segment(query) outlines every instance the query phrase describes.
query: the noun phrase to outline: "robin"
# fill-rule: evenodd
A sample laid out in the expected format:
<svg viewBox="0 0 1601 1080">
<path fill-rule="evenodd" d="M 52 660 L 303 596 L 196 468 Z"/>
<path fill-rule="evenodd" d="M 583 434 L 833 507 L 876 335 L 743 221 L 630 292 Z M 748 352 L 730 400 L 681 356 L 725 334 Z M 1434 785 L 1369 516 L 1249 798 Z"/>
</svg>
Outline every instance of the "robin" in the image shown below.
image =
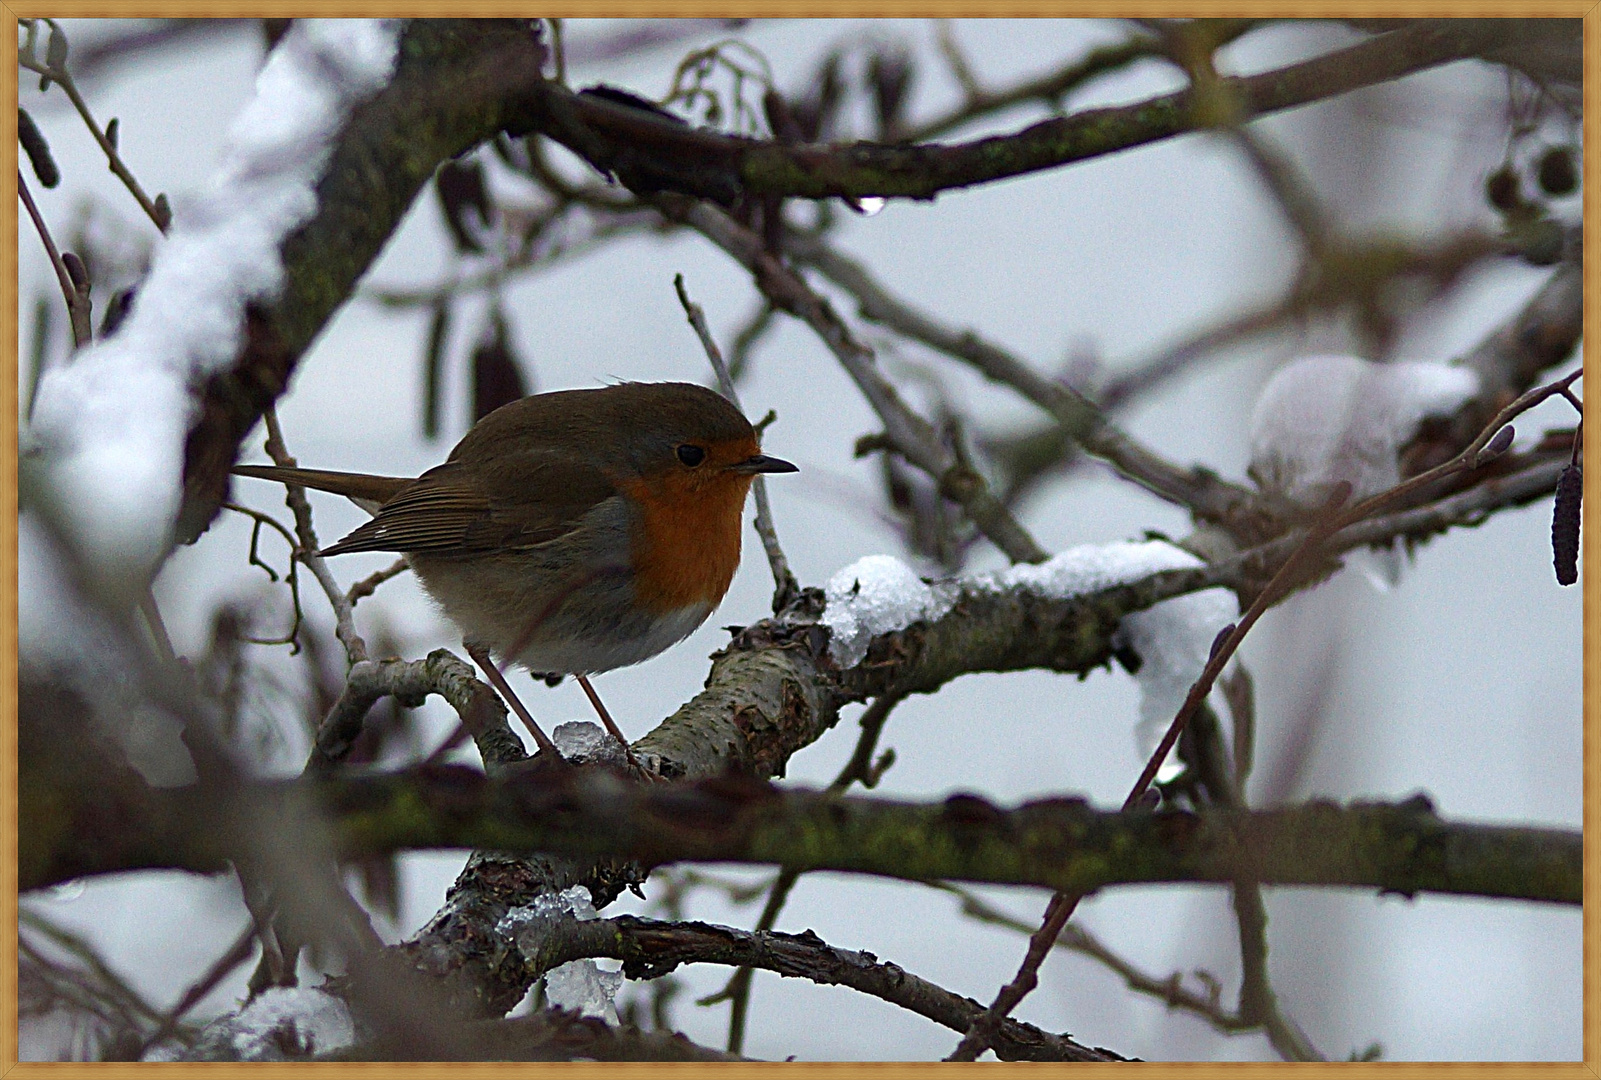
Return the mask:
<svg viewBox="0 0 1601 1080">
<path fill-rule="evenodd" d="M 237 466 L 234 473 L 345 495 L 375 517 L 320 554 L 379 551 L 403 553 L 428 594 L 462 633 L 468 653 L 528 726 L 540 750 L 557 751 L 505 682 L 490 654 L 542 676 L 574 675 L 612 735 L 628 747 L 587 677 L 646 660 L 678 642 L 700 626 L 725 595 L 740 558 L 743 502 L 756 475 L 797 471 L 793 464 L 761 453 L 757 431 L 732 403 L 708 388 L 686 383 L 626 383 L 598 389 L 567 390 L 525 397 L 493 411 L 472 427 L 443 463 L 414 479 L 270 466 Z"/>
</svg>

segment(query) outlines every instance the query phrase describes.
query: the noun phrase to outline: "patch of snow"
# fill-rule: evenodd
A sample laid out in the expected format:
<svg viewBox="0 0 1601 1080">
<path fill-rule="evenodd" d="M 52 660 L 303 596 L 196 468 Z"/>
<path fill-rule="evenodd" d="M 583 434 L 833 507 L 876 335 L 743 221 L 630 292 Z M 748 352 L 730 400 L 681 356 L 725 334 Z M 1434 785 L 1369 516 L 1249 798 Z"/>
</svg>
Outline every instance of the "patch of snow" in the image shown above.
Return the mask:
<svg viewBox="0 0 1601 1080">
<path fill-rule="evenodd" d="M 890 555 L 869 555 L 837 572 L 825 585 L 826 605 L 820 622 L 830 630 L 829 652 L 841 668 L 853 667 L 865 657 L 871 639 L 894 630 L 902 630 L 917 622 L 937 619 L 950 610 L 955 591 L 927 583 L 902 561 Z"/>
<path fill-rule="evenodd" d="M 620 1023 L 615 1007 L 615 998 L 625 980 L 621 970 L 602 970 L 594 959 L 582 959 L 562 964 L 545 974 L 545 991 L 548 1004 L 583 1016 L 600 1018 L 614 1027 Z M 557 921 L 569 917 L 585 922 L 599 917 L 587 887 L 575 885 L 559 893 L 538 895 L 530 905 L 510 909 L 497 924 L 496 933 L 513 939 L 525 955 L 536 955 L 541 942 Z"/>
<path fill-rule="evenodd" d="M 821 622 L 831 630 L 830 652 L 843 668 L 861 661 L 873 636 L 946 615 L 963 590 L 1026 590 L 1047 597 L 1064 599 L 1135 581 L 1160 571 L 1203 566 L 1200 558 L 1164 540 L 1083 545 L 1068 549 L 1042 564 L 1019 564 L 999 572 L 927 583 L 899 560 L 887 555 L 867 556 L 835 574 L 825 587 L 826 603 Z M 1232 590 L 1215 588 L 1168 599 L 1124 618 L 1112 643 L 1132 649 L 1142 660 L 1135 678 L 1142 694 L 1137 739 L 1149 754 L 1204 668 L 1217 632 L 1238 618 L 1238 602 Z"/>
<path fill-rule="evenodd" d="M 1021 564 L 978 578 L 978 584 L 998 589 L 1025 588 L 1039 595 L 1055 598 L 1068 598 L 1131 582 L 1163 570 L 1192 567 L 1202 564 L 1197 557 L 1165 541 L 1119 542 L 1088 544 L 1067 549 L 1041 564 Z"/>
<path fill-rule="evenodd" d="M 1218 632 L 1238 618 L 1238 601 L 1232 590 L 1215 588 L 1171 598 L 1123 618 L 1112 644 L 1130 649 L 1142 659 L 1135 677 L 1140 690 L 1140 715 L 1135 737 L 1144 754 L 1152 752 L 1209 659 L 1211 646 Z M 1064 551 L 1041 565 L 1020 564 L 989 576 L 986 583 L 998 588 L 1025 588 L 1047 596 L 1067 598 L 1134 581 L 1163 570 L 1193 568 L 1204 564 L 1197 556 L 1162 540 L 1078 546 Z"/>
<path fill-rule="evenodd" d="M 602 970 L 594 959 L 582 959 L 561 965 L 545 974 L 546 1001 L 551 1005 L 582 1016 L 598 1018 L 615 1027 L 620 1023 L 615 1006 L 615 999 L 625 979 L 621 970 Z"/>
<path fill-rule="evenodd" d="M 233 361 L 240 347 L 246 304 L 272 297 L 282 285 L 281 242 L 316 211 L 315 186 L 353 105 L 384 87 L 393 69 L 400 25 L 390 20 L 296 20 L 259 74 L 254 97 L 231 127 L 222 168 L 205 193 L 175 204 L 171 226 L 120 330 L 45 373 L 39 385 L 31 432 L 70 542 L 107 581 L 130 587 L 148 582 L 170 549 L 180 496 L 184 439 L 196 405 L 189 390 Z"/>
<path fill-rule="evenodd" d="M 1141 658 L 1141 666 L 1134 676 L 1140 689 L 1140 717 L 1135 729 L 1135 739 L 1143 757 L 1153 752 L 1210 658 L 1211 647 L 1219 632 L 1239 617 L 1236 594 L 1227 589 L 1215 588 L 1172 598 L 1124 618 L 1114 640 L 1118 646 L 1127 646 Z"/>
<path fill-rule="evenodd" d="M 354 1022 L 344 1000 L 317 988 L 290 987 L 267 989 L 241 1011 L 218 1019 L 204 1029 L 189 1057 L 202 1060 L 282 1061 L 334 1051 L 353 1045 L 355 1038 Z"/>
<path fill-rule="evenodd" d="M 552 740 L 563 758 L 575 764 L 602 763 L 620 766 L 625 764 L 627 759 L 623 748 L 613 736 L 596 723 L 585 721 L 569 721 L 558 725 L 552 732 Z"/>
<path fill-rule="evenodd" d="M 73 581 L 69 563 L 62 557 L 48 530 L 33 513 L 22 513 L 18 520 L 18 657 L 22 670 L 44 680 L 71 687 L 87 705 L 95 732 L 117 745 L 134 768 L 153 786 L 177 786 L 193 782 L 196 775 L 191 757 L 182 740 L 182 726 L 178 719 L 150 704 L 135 658 L 128 653 L 127 640 L 102 612 L 84 600 Z"/>
<path fill-rule="evenodd" d="M 1398 451 L 1413 437 L 1424 418 L 1451 415 L 1479 391 L 1479 377 L 1471 369 L 1430 362 L 1375 363 L 1355 356 L 1307 356 L 1284 366 L 1266 383 L 1252 415 L 1250 475 L 1265 489 L 1306 506 L 1320 506 L 1338 481 L 1350 481 L 1353 501 L 1376 494 L 1399 483 Z"/>
</svg>

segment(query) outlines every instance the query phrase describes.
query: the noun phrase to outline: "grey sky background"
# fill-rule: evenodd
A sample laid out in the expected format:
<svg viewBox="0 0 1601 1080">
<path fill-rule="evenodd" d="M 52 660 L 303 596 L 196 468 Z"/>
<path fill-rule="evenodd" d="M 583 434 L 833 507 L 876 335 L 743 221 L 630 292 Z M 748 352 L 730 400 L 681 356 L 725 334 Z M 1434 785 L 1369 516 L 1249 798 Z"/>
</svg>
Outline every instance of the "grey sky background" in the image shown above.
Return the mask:
<svg viewBox="0 0 1601 1080">
<path fill-rule="evenodd" d="M 1285 797 L 1395 798 L 1423 790 L 1448 817 L 1577 827 L 1581 808 L 1581 595 L 1551 577 L 1548 502 L 1427 544 L 1394 590 L 1380 593 L 1353 568 L 1268 615 L 1242 650 L 1258 686 L 1258 791 L 1270 783 L 1311 694 L 1324 703 L 1308 757 Z M 1293 233 L 1232 145 L 1194 136 L 850 220 L 838 240 L 894 290 L 950 324 L 975 327 L 1046 371 L 1086 354 L 1113 371 L 1281 290 L 1296 266 Z M 1333 1059 L 1381 1042 L 1387 1059 L 1572 1059 L 1580 1056 L 1581 915 L 1574 909 L 1425 897 L 1410 901 L 1349 890 L 1269 889 L 1271 968 L 1282 1005 Z M 878 792 L 920 799 L 968 790 L 1005 803 L 1053 792 L 1117 803 L 1139 772 L 1134 681 L 1118 669 L 1079 680 L 1041 673 L 970 677 L 897 708 L 882 740 L 898 753 Z M 1494 220 L 1480 192 L 1507 145 L 1501 71 L 1458 64 L 1259 123 L 1306 169 L 1344 227 L 1419 232 Z M 504 296 L 518 354 L 539 391 L 628 379 L 706 379 L 705 360 L 671 287 L 679 271 L 725 345 L 756 299 L 747 275 L 702 241 L 630 238 L 511 285 Z M 815 586 L 863 554 L 904 551 L 877 515 L 876 464 L 852 458 L 853 440 L 877 426 L 843 371 L 803 326 L 784 322 L 761 348 L 740 393 L 750 416 L 779 411 L 764 445 L 802 468 L 770 483 L 778 529 L 801 582 Z M 435 465 L 467 427 L 463 366 L 478 323 L 457 318 L 441 439 L 419 438 L 423 313 L 399 314 L 358 298 L 343 309 L 304 359 L 279 411 L 290 447 L 304 465 L 402 475 Z M 147 190 L 168 192 L 176 207 L 215 170 L 223 131 L 248 97 L 262 53 L 258 36 L 243 31 L 134 59 L 84 84 L 98 118 L 120 117 L 122 153 Z M 779 925 L 877 956 L 986 1003 L 1022 958 L 1024 938 L 962 918 L 953 897 L 915 884 L 817 874 L 797 886 Z M 94 936 L 115 968 L 160 1003 L 172 1002 L 245 925 L 233 881 L 148 873 L 72 886 L 25 901 Z M 1309 351 L 1350 351 L 1342 329 L 1316 326 L 1222 354 L 1166 386 L 1123 419 L 1132 432 L 1171 458 L 1243 477 L 1250 404 L 1275 364 Z M 1271 1059 L 1262 1036 L 1226 1036 L 1127 989 L 1093 962 L 1058 952 L 1017 1014 L 1049 1029 L 1146 1059 Z M 758 1057 L 928 1059 L 950 1052 L 953 1034 L 861 994 L 757 975 L 745 1051 Z M 1112 889 L 1085 902 L 1077 919 L 1151 974 L 1207 969 L 1237 993 L 1235 926 L 1222 888 Z M 754 539 L 724 605 L 690 640 L 652 661 L 596 679 L 622 729 L 637 738 L 698 690 L 726 627 L 765 615 L 771 581 Z M 1049 484 L 1022 517 L 1046 549 L 1188 531 L 1184 515 L 1093 468 Z M 246 559 L 248 525 L 227 515 L 165 569 L 157 593 L 180 653 L 203 648 L 209 612 L 221 598 L 263 595 L 284 615 L 284 599 Z M 769 57 L 779 87 L 795 90 L 833 42 L 871 36 L 904 38 L 919 55 L 912 115 L 932 115 L 958 100 L 926 20 L 756 23 L 738 34 Z M 152 235 L 60 95 L 24 78 L 21 98 L 46 132 L 65 180 L 37 197 L 59 240 L 90 198 L 142 235 Z M 1546 273 L 1506 261 L 1475 270 L 1455 294 L 1404 330 L 1396 356 L 1445 361 L 1468 348 L 1529 297 Z M 1123 31 L 1112 22 L 991 20 L 954 27 L 977 72 L 993 87 L 1048 69 Z M 454 259 L 431 193 L 426 191 L 367 279 L 386 286 L 434 282 Z M 460 641 L 404 576 L 356 609 L 364 632 L 383 620 L 409 657 Z M 1257 71 L 1355 38 L 1340 27 L 1299 25 L 1261 31 L 1225 53 L 1235 72 Z M 946 362 L 907 349 L 905 358 L 932 369 L 987 428 L 1037 420 L 1027 404 Z M 464 852 L 407 857 L 398 941 L 435 912 Z M 686 43 L 614 63 L 578 65 L 569 77 L 661 96 Z M 674 1022 L 695 1041 L 721 1046 L 727 1007 L 697 1008 L 692 999 L 722 986 L 726 970 L 688 968 Z M 1089 86 L 1069 107 L 1136 100 L 1180 85 L 1175 73 L 1151 61 Z M 790 763 L 789 782 L 826 784 L 853 749 L 850 719 Z M 60 296 L 27 221 L 20 232 L 22 356 L 37 295 Z M 546 727 L 591 714 L 572 682 L 524 697 Z M 706 890 L 691 895 L 689 916 L 749 927 L 759 911 Z M 327 496 L 313 503 L 325 543 L 363 520 L 357 509 Z M 982 889 L 997 904 L 1033 923 L 1047 900 L 1040 890 Z M 1018 128 L 1043 112 L 1031 106 L 961 130 L 959 138 Z M 284 772 L 304 759 L 304 732 L 286 731 L 271 753 Z M 1573 422 L 1559 402 L 1519 422 L 1522 436 Z M 378 555 L 341 557 L 334 570 L 347 583 L 391 561 Z M 277 488 L 241 480 L 235 492 L 261 509 L 282 509 Z M 206 999 L 203 1011 L 222 1012 L 241 996 L 248 967 Z M 259 663 L 285 681 L 298 677 L 281 650 L 257 649 Z M 613 29 L 579 20 L 568 28 L 574 48 Z M 915 399 L 913 376 L 892 351 L 880 360 Z M 103 25 L 66 23 L 75 47 L 107 32 Z M 983 545 L 970 569 L 1004 565 Z M 437 703 L 427 712 L 441 737 L 450 725 Z M 52 1053 L 46 1031 L 23 1054 Z M 311 592 L 307 612 L 332 624 Z M 64 355 L 60 317 L 50 356 Z"/>
</svg>

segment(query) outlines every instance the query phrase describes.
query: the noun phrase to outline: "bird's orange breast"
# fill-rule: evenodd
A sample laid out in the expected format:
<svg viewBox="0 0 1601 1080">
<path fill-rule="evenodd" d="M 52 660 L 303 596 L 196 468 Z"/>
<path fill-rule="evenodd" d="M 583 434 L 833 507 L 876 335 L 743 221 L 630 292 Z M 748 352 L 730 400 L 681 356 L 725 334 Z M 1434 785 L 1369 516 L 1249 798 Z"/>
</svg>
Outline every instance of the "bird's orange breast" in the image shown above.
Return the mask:
<svg viewBox="0 0 1601 1080">
<path fill-rule="evenodd" d="M 627 481 L 620 485 L 641 509 L 640 527 L 633 544 L 635 594 L 641 604 L 655 612 L 664 614 L 695 604 L 716 605 L 727 591 L 740 559 L 742 511 L 752 478 L 726 473 L 698 484 L 685 474 Z"/>
</svg>

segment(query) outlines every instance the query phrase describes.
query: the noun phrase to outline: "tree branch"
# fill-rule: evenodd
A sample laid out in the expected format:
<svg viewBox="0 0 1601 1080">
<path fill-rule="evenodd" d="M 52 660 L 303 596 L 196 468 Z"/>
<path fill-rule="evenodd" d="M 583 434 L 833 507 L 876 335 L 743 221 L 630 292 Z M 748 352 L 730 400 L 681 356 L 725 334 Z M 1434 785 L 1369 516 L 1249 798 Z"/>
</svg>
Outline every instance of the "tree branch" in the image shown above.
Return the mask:
<svg viewBox="0 0 1601 1080">
<path fill-rule="evenodd" d="M 765 930 L 753 932 L 698 922 L 664 922 L 624 916 L 611 919 L 563 919 L 540 938 L 536 956 L 528 958 L 529 970 L 536 975 L 571 960 L 600 957 L 622 960 L 626 977 L 650 980 L 666 975 L 682 964 L 710 963 L 766 970 L 824 985 L 842 985 L 909 1010 L 953 1030 L 963 1030 L 983 1007 L 866 952 L 832 947 L 813 933 L 789 934 Z M 1050 1034 L 1032 1025 L 1009 1019 L 996 1040 L 997 1055 L 1004 1060 L 1065 1061 L 1122 1060 L 1117 1055 L 1083 1046 L 1066 1036 Z"/>
<path fill-rule="evenodd" d="M 1203 519 L 1234 524 L 1249 521 L 1258 526 L 1264 514 L 1255 493 L 1203 469 L 1180 469 L 1132 439 L 1109 421 L 1095 404 L 1062 383 L 1039 374 L 1021 359 L 971 330 L 953 330 L 889 293 L 864 266 L 817 240 L 795 236 L 785 246 L 801 262 L 812 266 L 856 298 L 862 316 L 965 363 L 997 382 L 1009 386 L 1058 420 L 1064 432 L 1092 454 L 1109 462 L 1121 475 L 1162 498 L 1183 505 Z"/>
<path fill-rule="evenodd" d="M 508 852 L 612 855 L 652 867 L 680 861 L 720 861 L 875 874 L 910 880 L 942 879 L 1041 886 L 1082 895 L 1111 885 L 1192 882 L 1231 883 L 1247 869 L 1266 885 L 1350 885 L 1409 895 L 1422 891 L 1572 904 L 1582 901 L 1582 840 L 1579 831 L 1444 821 L 1422 795 L 1400 803 L 1312 804 L 1244 813 L 1212 808 L 1201 812 L 1097 811 L 1080 799 L 1044 799 L 1007 810 L 968 794 L 929 804 L 778 788 L 751 778 L 638 786 L 605 769 L 531 769 L 491 779 L 461 766 L 320 781 L 259 781 L 242 784 L 261 815 L 250 822 L 216 810 L 217 792 L 193 787 L 148 790 L 138 814 L 96 830 L 100 844 L 80 846 L 80 864 L 46 869 L 24 855 L 20 886 L 33 890 L 75 876 L 160 867 L 215 872 L 241 847 L 246 829 L 292 835 L 319 821 L 336 856 L 348 858 L 431 848 L 484 848 Z"/>
<path fill-rule="evenodd" d="M 944 445 L 930 423 L 913 411 L 879 369 L 873 351 L 858 341 L 830 304 L 766 249 L 760 237 L 709 204 L 697 202 L 682 207 L 662 199 L 663 214 L 682 219 L 746 268 L 770 303 L 805 322 L 837 358 L 884 423 L 888 441 L 901 455 L 934 478 L 943 495 L 958 503 L 981 532 L 1014 562 L 1041 562 L 1047 554 L 994 495 L 981 476 Z"/>
<path fill-rule="evenodd" d="M 1208 126 L 1194 115 L 1196 98 L 1190 89 L 1124 106 L 1096 109 L 1038 123 L 1013 134 L 948 145 L 855 143 L 838 147 L 763 141 L 694 129 L 654 113 L 548 85 L 527 99 L 514 135 L 538 129 L 641 194 L 672 190 L 728 204 L 739 194 L 811 198 L 880 196 L 930 199 L 942 191 L 1000 180 L 1128 149 Z M 1497 49 L 1514 48 L 1551 31 L 1497 20 L 1420 20 L 1339 51 L 1259 75 L 1218 80 L 1218 88 L 1240 104 L 1243 118 L 1280 111 Z"/>
</svg>

